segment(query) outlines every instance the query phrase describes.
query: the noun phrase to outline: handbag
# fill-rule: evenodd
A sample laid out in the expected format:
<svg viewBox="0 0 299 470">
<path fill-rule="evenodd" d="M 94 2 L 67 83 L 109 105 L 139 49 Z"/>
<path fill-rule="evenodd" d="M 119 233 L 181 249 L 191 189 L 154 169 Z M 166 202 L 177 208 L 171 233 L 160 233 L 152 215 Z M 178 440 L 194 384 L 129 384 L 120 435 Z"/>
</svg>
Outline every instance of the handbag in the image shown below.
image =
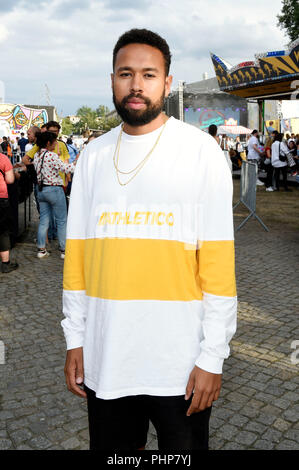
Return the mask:
<svg viewBox="0 0 299 470">
<path fill-rule="evenodd" d="M 271 158 L 267 157 L 265 157 L 264 161 L 264 165 L 269 165 L 271 162 Z"/>
<path fill-rule="evenodd" d="M 279 160 L 283 162 L 286 162 L 287 160 L 287 156 L 284 154 L 282 154 L 280 148 L 281 148 L 281 144 L 279 142 Z"/>
<path fill-rule="evenodd" d="M 44 187 L 43 181 L 43 177 L 42 170 L 44 161 L 44 157 L 47 152 L 47 149 L 43 154 L 41 159 L 42 159 L 40 170 L 41 181 L 38 184 L 38 190 L 41 191 L 43 190 L 43 185 Z"/>
</svg>

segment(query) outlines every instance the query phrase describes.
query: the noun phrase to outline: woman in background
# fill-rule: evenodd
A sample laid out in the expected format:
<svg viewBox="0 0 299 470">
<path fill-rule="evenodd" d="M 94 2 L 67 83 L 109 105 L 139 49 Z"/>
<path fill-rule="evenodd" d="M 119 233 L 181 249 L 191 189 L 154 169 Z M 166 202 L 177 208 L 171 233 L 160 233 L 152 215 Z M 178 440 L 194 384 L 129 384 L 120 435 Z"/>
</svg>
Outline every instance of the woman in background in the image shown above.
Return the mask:
<svg viewBox="0 0 299 470">
<path fill-rule="evenodd" d="M 37 145 L 40 149 L 34 156 L 34 166 L 36 170 L 38 187 L 37 195 L 40 207 L 40 218 L 37 237 L 37 243 L 38 249 L 37 258 L 43 258 L 48 257 L 49 253 L 46 249 L 46 237 L 50 222 L 51 214 L 54 215 L 57 227 L 57 233 L 61 254 L 61 258 L 64 259 L 66 232 L 67 211 L 66 200 L 63 185 L 63 181 L 58 172 L 73 173 L 76 165 L 77 159 L 72 163 L 63 162 L 55 152 L 57 141 L 57 137 L 54 133 L 46 131 L 37 135 Z"/>
<path fill-rule="evenodd" d="M 273 171 L 274 171 L 273 167 L 271 163 L 271 149 L 272 143 L 273 141 L 271 137 L 268 137 L 265 143 L 265 150 L 264 148 L 265 154 L 264 167 L 267 175 L 265 181 L 266 191 L 271 192 L 275 191 L 274 190 L 272 186 L 273 176 Z"/>
<path fill-rule="evenodd" d="M 276 186 L 276 190 L 279 191 L 280 187 L 280 173 L 282 173 L 283 179 L 283 184 L 285 191 L 293 191 L 288 188 L 287 179 L 287 158 L 286 156 L 289 152 L 286 142 L 282 142 L 283 134 L 279 133 L 275 135 L 273 143 L 271 147 L 271 163 L 274 168 L 274 174 Z"/>
</svg>

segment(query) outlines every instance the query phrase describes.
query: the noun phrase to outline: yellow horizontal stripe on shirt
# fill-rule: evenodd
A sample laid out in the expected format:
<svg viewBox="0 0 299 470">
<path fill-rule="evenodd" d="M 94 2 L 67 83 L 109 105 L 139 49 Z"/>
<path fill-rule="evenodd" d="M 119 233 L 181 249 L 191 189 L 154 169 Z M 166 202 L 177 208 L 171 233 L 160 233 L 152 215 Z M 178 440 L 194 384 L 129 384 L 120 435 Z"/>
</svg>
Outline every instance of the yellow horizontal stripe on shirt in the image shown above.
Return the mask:
<svg viewBox="0 0 299 470">
<path fill-rule="evenodd" d="M 186 246 L 183 242 L 152 239 L 139 239 L 105 238 L 106 239 L 67 240 L 64 270 L 64 290 L 86 290 L 87 295 L 104 299 L 121 300 L 168 300 L 181 301 L 202 300 L 202 289 L 199 275 L 202 275 L 203 286 L 208 286 L 206 292 L 215 293 L 212 280 L 207 278 L 198 267 L 198 257 L 195 247 Z M 206 257 L 201 261 L 207 264 L 208 277 L 213 276 L 211 269 L 213 263 L 206 263 Z M 217 287 L 222 266 L 217 266 L 215 275 Z M 225 249 L 229 246 L 226 242 L 216 242 Z M 224 289 L 221 285 L 219 295 L 234 295 L 230 293 L 223 294 Z M 222 276 L 227 276 L 228 270 L 225 265 Z M 228 256 L 224 255 L 221 261 L 229 261 Z M 206 251 L 206 244 L 215 242 L 205 242 L 202 249 Z M 223 285 L 227 285 L 226 279 Z"/>
<path fill-rule="evenodd" d="M 236 296 L 235 265 L 235 260 L 234 241 L 204 241 L 200 246 L 200 250 L 198 250 L 198 258 L 199 270 L 200 284 L 203 292 L 209 293 L 215 295 L 232 297 Z"/>
<path fill-rule="evenodd" d="M 84 260 L 85 240 L 79 239 L 71 240 L 73 239 L 66 239 L 65 254 L 64 266 L 63 279 L 63 288 L 66 290 L 85 290 Z"/>
</svg>

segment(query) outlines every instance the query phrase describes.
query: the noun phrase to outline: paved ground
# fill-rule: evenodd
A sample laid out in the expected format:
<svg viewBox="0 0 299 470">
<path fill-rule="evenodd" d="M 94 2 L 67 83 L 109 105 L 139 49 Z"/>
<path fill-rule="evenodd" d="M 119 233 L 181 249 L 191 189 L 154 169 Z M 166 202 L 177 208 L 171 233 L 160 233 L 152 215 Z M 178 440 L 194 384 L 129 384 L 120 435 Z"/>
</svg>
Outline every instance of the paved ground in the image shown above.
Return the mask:
<svg viewBox="0 0 299 470">
<path fill-rule="evenodd" d="M 298 317 L 299 292 L 298 275 L 299 247 L 299 231 L 276 225 L 270 226 L 270 233 L 265 232 L 257 221 L 251 220 L 236 235 L 236 252 L 239 305 L 238 312 L 238 330 L 231 344 L 232 354 L 225 363 L 222 393 L 212 412 L 210 434 L 210 449 L 298 449 L 299 435 L 299 397 L 298 393 L 299 375 L 299 364 L 292 363 L 291 357 L 299 361 L 299 340 Z M 5 364 L 0 365 L 0 449 L 88 449 L 88 428 L 85 402 L 66 390 L 63 371 L 65 354 L 65 343 L 60 323 L 62 319 L 61 304 L 62 261 L 55 249 L 48 260 L 37 260 L 33 241 L 35 224 L 22 242 L 13 251 L 20 264 L 20 270 L 5 276 L 0 274 L 0 339 L 5 343 Z M 155 433 L 151 427 L 147 449 L 157 449 Z M 292 342 L 297 340 L 298 355 L 292 347 Z M 235 221 L 237 227 L 241 219 L 238 215 Z"/>
</svg>

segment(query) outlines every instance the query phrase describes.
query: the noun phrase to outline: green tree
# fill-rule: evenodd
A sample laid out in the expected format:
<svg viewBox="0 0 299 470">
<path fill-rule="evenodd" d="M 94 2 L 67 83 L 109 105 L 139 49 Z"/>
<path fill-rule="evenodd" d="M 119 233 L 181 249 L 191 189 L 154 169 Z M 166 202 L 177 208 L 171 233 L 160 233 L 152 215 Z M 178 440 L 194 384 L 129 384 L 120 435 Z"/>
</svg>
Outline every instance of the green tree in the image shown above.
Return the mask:
<svg viewBox="0 0 299 470">
<path fill-rule="evenodd" d="M 100 129 L 106 132 L 107 132 L 111 129 L 117 126 L 121 123 L 121 119 L 117 116 L 113 117 L 109 117 L 105 116 L 104 117 L 99 119 L 99 123 Z"/>
<path fill-rule="evenodd" d="M 277 16 L 278 21 L 278 25 L 281 29 L 285 30 L 291 41 L 296 40 L 299 36 L 299 5 L 298 0 L 282 0 L 282 7 L 281 14 Z"/>
<path fill-rule="evenodd" d="M 103 117 L 107 114 L 108 114 L 110 110 L 109 109 L 108 107 L 103 105 L 99 105 L 96 110 L 97 116 L 99 117 Z"/>
<path fill-rule="evenodd" d="M 80 121 L 74 125 L 74 132 L 81 134 L 85 131 L 91 129 L 98 129 L 99 127 L 97 112 L 91 108 L 87 106 L 83 106 L 77 110 L 76 116 L 80 118 Z"/>
</svg>

